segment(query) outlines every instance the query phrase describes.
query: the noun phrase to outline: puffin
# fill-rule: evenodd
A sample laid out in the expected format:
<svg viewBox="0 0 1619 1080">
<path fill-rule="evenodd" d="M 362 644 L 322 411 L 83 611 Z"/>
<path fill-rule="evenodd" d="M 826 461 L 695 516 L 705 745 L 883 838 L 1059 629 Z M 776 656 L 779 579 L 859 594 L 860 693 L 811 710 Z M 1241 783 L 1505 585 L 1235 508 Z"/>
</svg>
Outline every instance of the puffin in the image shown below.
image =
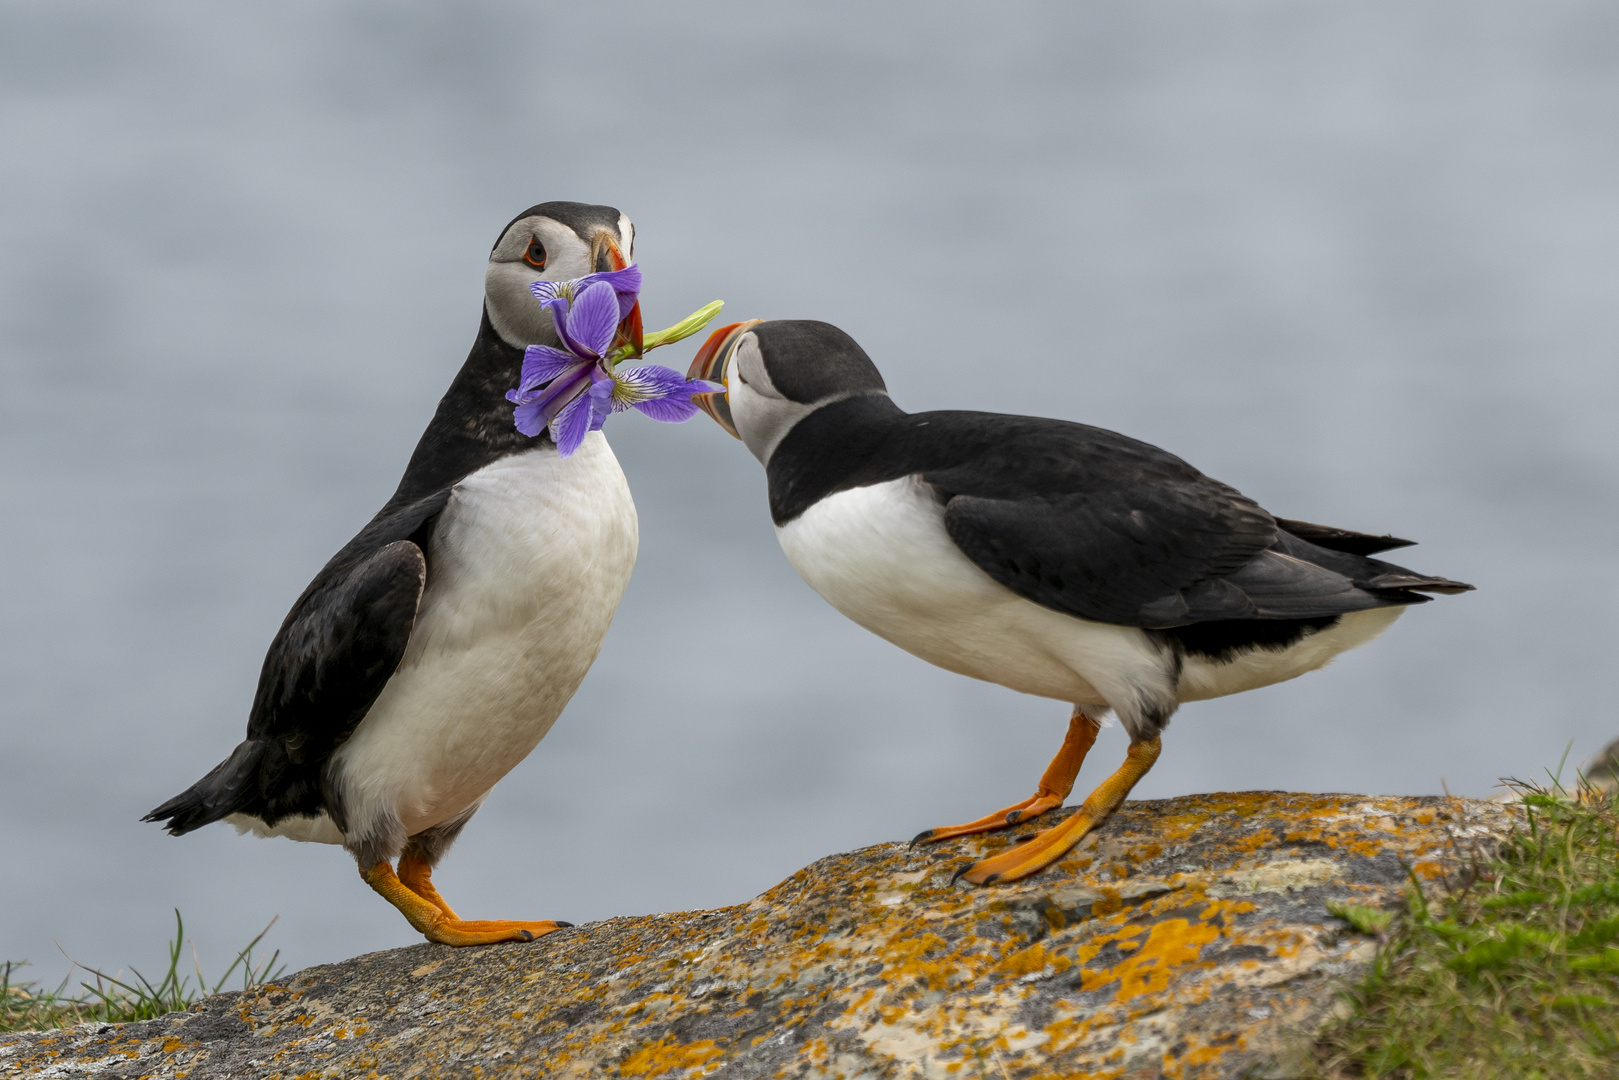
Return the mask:
<svg viewBox="0 0 1619 1080">
<path fill-rule="evenodd" d="M 878 369 L 851 336 L 824 321 L 750 321 L 717 329 L 698 352 L 690 373 L 726 387 L 694 400 L 728 432 L 742 441 L 766 470 L 769 508 L 782 551 L 803 580 L 841 613 L 884 639 L 941 668 L 1072 706 L 1065 739 L 1030 797 L 968 823 L 924 830 L 913 844 L 1012 827 L 1062 806 L 1108 712 L 1115 714 L 1131 739 L 1125 761 L 1066 819 L 956 873 L 976 886 L 1018 880 L 1056 862 L 1113 812 L 1161 754 L 1161 733 L 1182 702 L 1219 697 L 1293 679 L 1378 636 L 1409 606 L 1473 586 L 1419 573 L 1372 557 L 1411 541 L 1275 517 L 1243 494 L 1162 449 L 1111 431 L 1065 420 L 970 411 L 905 412 L 892 401 Z"/>
<path fill-rule="evenodd" d="M 633 256 L 634 225 L 612 207 L 557 201 L 530 206 L 502 230 L 488 258 L 481 320 L 470 352 L 445 393 L 386 505 L 323 567 L 295 602 L 269 646 L 249 713 L 246 738 L 204 778 L 144 816 L 177 836 L 221 820 L 254 835 L 341 845 L 354 857 L 364 880 L 429 940 L 454 947 L 531 940 L 571 924 L 562 921 L 463 920 L 433 886 L 432 871 L 502 777 L 534 750 L 564 709 L 596 657 L 632 570 L 638 547 L 637 513 L 624 475 L 602 432 L 594 431 L 566 458 L 545 433 L 530 438 L 517 431 L 506 392 L 517 385 L 527 344 L 560 344 L 549 313 L 530 290 L 531 283 L 623 268 Z M 638 306 L 624 320 L 639 329 Z"/>
</svg>

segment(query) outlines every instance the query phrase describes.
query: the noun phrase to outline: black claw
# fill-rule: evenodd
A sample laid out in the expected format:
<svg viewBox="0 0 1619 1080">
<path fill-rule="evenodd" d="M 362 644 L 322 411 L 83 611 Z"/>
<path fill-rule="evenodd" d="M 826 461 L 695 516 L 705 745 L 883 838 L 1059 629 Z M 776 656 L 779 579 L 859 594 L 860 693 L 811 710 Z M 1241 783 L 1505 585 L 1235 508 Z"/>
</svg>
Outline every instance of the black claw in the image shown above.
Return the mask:
<svg viewBox="0 0 1619 1080">
<path fill-rule="evenodd" d="M 1026 834 L 1014 838 L 1014 844 L 1019 844 L 1030 841 L 1037 838 L 1038 834 Z"/>
<path fill-rule="evenodd" d="M 981 884 L 985 886 L 991 885 L 997 882 L 1001 879 L 1001 874 L 996 873 L 985 879 L 985 881 Z"/>
<path fill-rule="evenodd" d="M 931 838 L 933 834 L 934 830 L 930 828 L 921 832 L 911 839 L 909 846 L 913 847 Z"/>
<path fill-rule="evenodd" d="M 573 923 L 564 921 L 556 921 L 556 926 L 559 928 L 571 928 L 575 926 Z"/>
<path fill-rule="evenodd" d="M 1005 818 L 1006 824 L 1017 824 L 1021 819 L 1024 812 L 1020 810 L 1009 811 Z"/>
<path fill-rule="evenodd" d="M 530 931 L 526 929 L 522 929 L 518 931 L 522 936 L 520 940 L 525 941 L 525 942 L 534 940 L 534 934 Z"/>
</svg>

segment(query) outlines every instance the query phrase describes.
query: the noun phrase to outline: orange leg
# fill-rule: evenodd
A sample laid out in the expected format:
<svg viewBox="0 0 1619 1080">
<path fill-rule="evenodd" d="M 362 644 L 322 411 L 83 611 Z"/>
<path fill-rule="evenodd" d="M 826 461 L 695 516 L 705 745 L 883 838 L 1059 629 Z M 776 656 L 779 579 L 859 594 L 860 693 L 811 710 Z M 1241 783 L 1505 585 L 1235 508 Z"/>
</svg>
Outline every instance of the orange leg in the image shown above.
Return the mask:
<svg viewBox="0 0 1619 1080">
<path fill-rule="evenodd" d="M 1060 806 L 1071 792 L 1078 773 L 1100 729 L 1099 722 L 1076 710 L 1072 717 L 1063 744 L 1041 778 L 1035 795 L 969 823 L 926 830 L 915 837 L 911 843 L 929 842 L 960 836 L 991 831 L 1007 827 Z"/>
<path fill-rule="evenodd" d="M 553 921 L 463 920 L 456 916 L 431 883 L 430 868 L 418 859 L 406 857 L 401 862 L 399 875 L 387 862 L 381 862 L 361 873 L 364 880 L 403 914 L 411 925 L 431 941 L 454 946 L 482 945 L 510 941 L 527 941 L 572 924 Z"/>
<path fill-rule="evenodd" d="M 407 854 L 400 859 L 397 871 L 398 879 L 407 889 L 436 907 L 448 919 L 460 921 L 460 917 L 437 891 L 431 880 L 431 866 L 416 856 Z"/>
<path fill-rule="evenodd" d="M 1030 840 L 996 856 L 974 864 L 956 875 L 974 884 L 982 885 L 1017 880 L 1035 873 L 1061 858 L 1119 806 L 1139 779 L 1147 773 L 1158 757 L 1161 749 L 1160 738 L 1156 736 L 1149 740 L 1132 741 L 1125 762 L 1087 798 L 1078 811 L 1058 825 L 1037 834 Z"/>
</svg>

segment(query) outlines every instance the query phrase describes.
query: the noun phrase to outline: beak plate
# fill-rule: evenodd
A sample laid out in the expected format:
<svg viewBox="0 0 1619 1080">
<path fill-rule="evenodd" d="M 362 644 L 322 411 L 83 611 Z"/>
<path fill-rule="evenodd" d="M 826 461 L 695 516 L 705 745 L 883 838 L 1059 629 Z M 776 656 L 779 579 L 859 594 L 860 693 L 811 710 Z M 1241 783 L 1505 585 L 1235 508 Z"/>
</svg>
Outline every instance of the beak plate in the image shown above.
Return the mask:
<svg viewBox="0 0 1619 1080">
<path fill-rule="evenodd" d="M 751 328 L 763 321 L 756 319 L 724 326 L 714 331 L 698 351 L 688 371 L 688 378 L 699 378 L 714 382 L 725 382 L 724 375 L 730 356 L 741 339 Z M 692 401 L 732 436 L 740 439 L 731 414 L 727 392 L 693 394 Z"/>
</svg>

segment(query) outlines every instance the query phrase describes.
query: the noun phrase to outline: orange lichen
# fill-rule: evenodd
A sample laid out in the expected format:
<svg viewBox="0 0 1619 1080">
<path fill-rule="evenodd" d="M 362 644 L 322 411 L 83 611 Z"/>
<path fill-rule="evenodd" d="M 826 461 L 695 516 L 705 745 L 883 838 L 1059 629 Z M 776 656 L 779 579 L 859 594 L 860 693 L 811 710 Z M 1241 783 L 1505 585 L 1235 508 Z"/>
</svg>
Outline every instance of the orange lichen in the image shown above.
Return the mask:
<svg viewBox="0 0 1619 1080">
<path fill-rule="evenodd" d="M 1117 889 L 1105 887 L 1098 888 L 1100 896 L 1092 905 L 1091 912 L 1094 917 L 1100 917 L 1110 915 L 1122 910 L 1124 905 L 1121 893 Z"/>
<path fill-rule="evenodd" d="M 1044 946 L 1037 944 L 1012 954 L 1001 961 L 994 970 L 1002 974 L 1017 977 L 1043 972 L 1050 968 L 1055 973 L 1066 971 L 1074 962 L 1067 956 L 1048 953 Z"/>
<path fill-rule="evenodd" d="M 723 1052 L 712 1039 L 680 1044 L 667 1038 L 657 1043 L 644 1047 L 625 1058 L 618 1067 L 622 1076 L 655 1078 L 678 1069 L 691 1069 L 703 1066 L 721 1056 Z"/>
</svg>

